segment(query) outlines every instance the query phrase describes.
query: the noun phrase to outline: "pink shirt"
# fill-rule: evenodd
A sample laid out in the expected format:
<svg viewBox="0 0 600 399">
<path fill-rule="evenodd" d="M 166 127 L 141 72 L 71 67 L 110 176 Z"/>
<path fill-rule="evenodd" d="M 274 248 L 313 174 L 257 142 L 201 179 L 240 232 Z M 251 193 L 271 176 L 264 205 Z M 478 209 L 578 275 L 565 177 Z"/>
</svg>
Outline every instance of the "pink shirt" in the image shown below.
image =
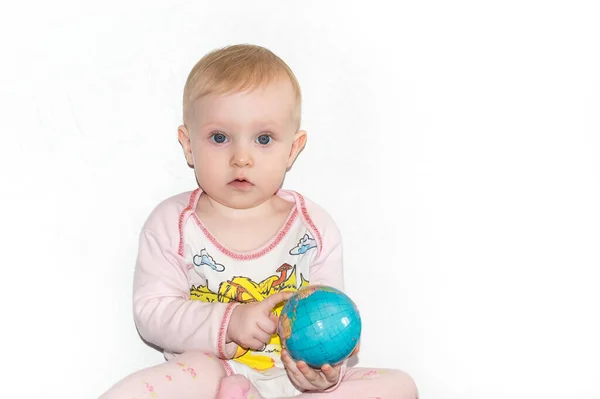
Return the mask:
<svg viewBox="0 0 600 399">
<path fill-rule="evenodd" d="M 288 249 L 290 255 L 309 249 L 313 251 L 301 276 L 312 284 L 325 284 L 343 290 L 344 286 L 341 236 L 337 227 L 331 218 L 322 208 L 294 191 L 280 190 L 277 194 L 282 198 L 293 203 L 294 207 L 284 227 L 265 247 L 248 254 L 235 254 L 220 244 L 202 225 L 195 213 L 197 202 L 202 193 L 200 189 L 170 197 L 159 204 L 152 212 L 144 225 L 140 236 L 139 249 L 134 278 L 134 292 L 133 297 L 135 322 L 141 337 L 164 350 L 166 359 L 171 359 L 175 354 L 191 351 L 200 351 L 214 354 L 223 359 L 231 359 L 239 355 L 240 348 L 235 343 L 225 344 L 225 335 L 232 310 L 244 299 L 240 295 L 219 296 L 220 300 L 211 302 L 200 300 L 197 290 L 201 286 L 213 292 L 217 290 L 218 283 L 214 281 L 226 267 L 234 267 L 233 260 L 255 262 L 253 268 L 258 268 L 261 258 L 268 259 L 271 252 L 283 247 L 279 244 L 288 238 L 288 244 L 295 240 L 298 249 Z M 223 275 L 222 281 L 232 282 L 230 273 Z M 295 290 L 302 283 L 299 277 L 297 287 L 287 286 L 287 290 Z M 227 262 L 215 261 L 216 254 Z M 281 259 L 282 264 L 288 264 L 287 259 Z M 254 276 L 253 282 L 261 278 Z"/>
</svg>

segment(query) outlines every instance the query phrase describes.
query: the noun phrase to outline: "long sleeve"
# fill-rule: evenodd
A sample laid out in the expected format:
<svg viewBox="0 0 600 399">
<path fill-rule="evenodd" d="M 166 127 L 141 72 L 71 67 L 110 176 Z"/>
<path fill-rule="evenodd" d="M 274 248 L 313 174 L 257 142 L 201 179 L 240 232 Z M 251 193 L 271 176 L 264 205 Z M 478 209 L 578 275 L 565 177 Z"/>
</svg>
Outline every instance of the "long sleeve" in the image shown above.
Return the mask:
<svg viewBox="0 0 600 399">
<path fill-rule="evenodd" d="M 169 352 L 178 353 L 194 350 L 199 350 L 216 354 L 223 358 L 231 358 L 234 347 L 225 344 L 225 337 L 230 316 L 236 304 L 232 303 L 207 303 L 190 300 L 187 272 L 187 266 L 167 233 L 160 234 L 145 227 L 141 234 L 134 278 L 134 314 L 135 322 L 141 336 L 145 339 Z"/>
<path fill-rule="evenodd" d="M 314 233 L 317 237 L 319 244 L 319 253 L 311 267 L 311 284 L 322 284 L 331 286 L 344 292 L 343 248 L 341 235 L 339 229 L 329 214 L 320 207 L 313 203 L 305 200 L 307 212 L 305 216 Z M 324 392 L 330 392 L 336 390 L 346 373 L 348 360 L 345 360 L 341 365 L 339 378 L 336 384 Z"/>
<path fill-rule="evenodd" d="M 304 198 L 301 200 L 305 203 L 306 211 L 303 215 L 316 237 L 318 245 L 319 252 L 311 266 L 310 279 L 311 284 L 319 284 L 328 285 L 343 291 L 344 287 L 343 250 L 342 240 L 339 229 L 329 214 L 319 206 L 312 202 Z"/>
</svg>

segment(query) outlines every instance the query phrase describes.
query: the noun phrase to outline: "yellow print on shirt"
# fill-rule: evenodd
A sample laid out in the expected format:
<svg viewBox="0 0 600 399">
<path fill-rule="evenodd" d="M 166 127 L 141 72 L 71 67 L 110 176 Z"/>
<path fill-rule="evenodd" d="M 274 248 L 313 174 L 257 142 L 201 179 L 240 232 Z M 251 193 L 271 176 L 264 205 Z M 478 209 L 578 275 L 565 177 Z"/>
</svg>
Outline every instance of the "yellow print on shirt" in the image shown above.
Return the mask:
<svg viewBox="0 0 600 399">
<path fill-rule="evenodd" d="M 301 275 L 297 277 L 296 268 L 285 263 L 276 270 L 277 274 L 268 277 L 259 283 L 257 283 L 246 277 L 237 276 L 232 279 L 221 283 L 217 293 L 210 290 L 207 285 L 192 286 L 190 290 L 190 299 L 206 302 L 220 302 L 227 303 L 233 301 L 244 303 L 260 301 L 273 294 L 283 291 L 297 291 L 297 289 L 308 285 L 310 283 Z M 274 367 L 274 361 L 272 357 L 265 355 L 265 353 L 281 353 L 281 342 L 279 336 L 275 333 L 271 338 L 266 350 L 262 352 L 239 347 L 233 359 L 260 371 Z M 279 318 L 283 305 L 281 304 L 273 310 Z"/>
</svg>

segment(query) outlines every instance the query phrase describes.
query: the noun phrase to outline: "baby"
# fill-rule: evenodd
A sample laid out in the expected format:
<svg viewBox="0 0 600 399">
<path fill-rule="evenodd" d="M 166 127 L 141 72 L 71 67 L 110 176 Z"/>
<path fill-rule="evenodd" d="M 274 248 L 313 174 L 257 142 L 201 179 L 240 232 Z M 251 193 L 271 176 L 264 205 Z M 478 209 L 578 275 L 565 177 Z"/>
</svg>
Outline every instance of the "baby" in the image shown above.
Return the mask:
<svg viewBox="0 0 600 399">
<path fill-rule="evenodd" d="M 140 336 L 164 350 L 167 361 L 154 367 L 136 372 L 119 382 L 100 398 L 159 398 L 182 399 L 192 398 L 247 399 L 296 397 L 318 399 L 384 398 L 415 399 L 418 391 L 408 374 L 395 370 L 349 368 L 346 363 L 314 369 L 301 361 L 295 361 L 285 350 L 276 332 L 278 318 L 283 304 L 298 288 L 311 284 L 324 284 L 344 290 L 340 231 L 326 211 L 297 192 L 281 188 L 285 175 L 305 145 L 307 133 L 300 129 L 301 95 L 299 84 L 287 64 L 269 50 L 255 45 L 234 45 L 208 53 L 194 67 L 187 78 L 183 98 L 183 125 L 179 126 L 178 137 L 188 164 L 194 169 L 199 188 L 166 199 L 154 209 L 142 229 L 134 279 L 134 317 Z"/>
</svg>

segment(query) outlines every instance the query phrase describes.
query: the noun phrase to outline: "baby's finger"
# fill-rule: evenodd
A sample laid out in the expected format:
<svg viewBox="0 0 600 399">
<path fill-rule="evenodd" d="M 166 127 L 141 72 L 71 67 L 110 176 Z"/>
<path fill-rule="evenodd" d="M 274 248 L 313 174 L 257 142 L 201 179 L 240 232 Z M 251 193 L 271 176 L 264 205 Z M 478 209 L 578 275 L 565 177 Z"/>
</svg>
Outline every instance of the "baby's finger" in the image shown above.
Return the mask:
<svg viewBox="0 0 600 399">
<path fill-rule="evenodd" d="M 306 385 L 306 380 L 302 372 L 298 368 L 295 361 L 291 357 L 287 351 L 282 351 L 282 361 L 284 365 L 288 371 L 288 375 L 295 378 L 297 384 L 303 387 L 307 386 Z"/>
<path fill-rule="evenodd" d="M 265 333 L 271 335 L 276 332 L 277 326 L 277 321 L 275 321 L 271 318 L 269 317 L 265 317 L 261 315 L 258 321 L 257 322 L 258 327 Z"/>
<path fill-rule="evenodd" d="M 266 311 L 271 312 L 274 307 L 281 302 L 286 301 L 294 294 L 294 292 L 286 291 L 281 291 L 269 296 L 260 302 Z"/>
<path fill-rule="evenodd" d="M 337 381 L 339 377 L 339 366 L 333 367 L 328 364 L 324 364 L 321 369 L 327 380 L 328 381 L 333 383 L 337 382 Z"/>
<path fill-rule="evenodd" d="M 263 344 L 267 344 L 270 342 L 272 335 L 261 330 L 262 329 L 258 329 L 253 333 L 253 337 L 261 342 L 261 347 L 262 345 Z"/>
<path fill-rule="evenodd" d="M 281 356 L 282 362 L 286 368 L 292 370 L 296 368 L 296 364 L 289 354 L 284 348 L 281 352 Z"/>
<path fill-rule="evenodd" d="M 298 380 L 294 375 L 293 373 L 288 370 L 287 373 L 287 375 L 289 379 L 296 388 L 301 390 L 306 389 Z"/>
<path fill-rule="evenodd" d="M 302 373 L 306 379 L 308 381 L 313 385 L 318 381 L 319 377 L 320 377 L 318 372 L 309 366 L 303 361 L 297 361 L 296 366 Z"/>
<path fill-rule="evenodd" d="M 349 356 L 350 357 L 352 357 L 358 354 L 360 350 L 360 341 L 359 341 Z"/>
<path fill-rule="evenodd" d="M 250 339 L 249 339 L 247 343 L 246 348 L 249 349 L 258 350 L 256 351 L 262 350 L 265 346 L 265 342 L 254 337 Z"/>
</svg>

